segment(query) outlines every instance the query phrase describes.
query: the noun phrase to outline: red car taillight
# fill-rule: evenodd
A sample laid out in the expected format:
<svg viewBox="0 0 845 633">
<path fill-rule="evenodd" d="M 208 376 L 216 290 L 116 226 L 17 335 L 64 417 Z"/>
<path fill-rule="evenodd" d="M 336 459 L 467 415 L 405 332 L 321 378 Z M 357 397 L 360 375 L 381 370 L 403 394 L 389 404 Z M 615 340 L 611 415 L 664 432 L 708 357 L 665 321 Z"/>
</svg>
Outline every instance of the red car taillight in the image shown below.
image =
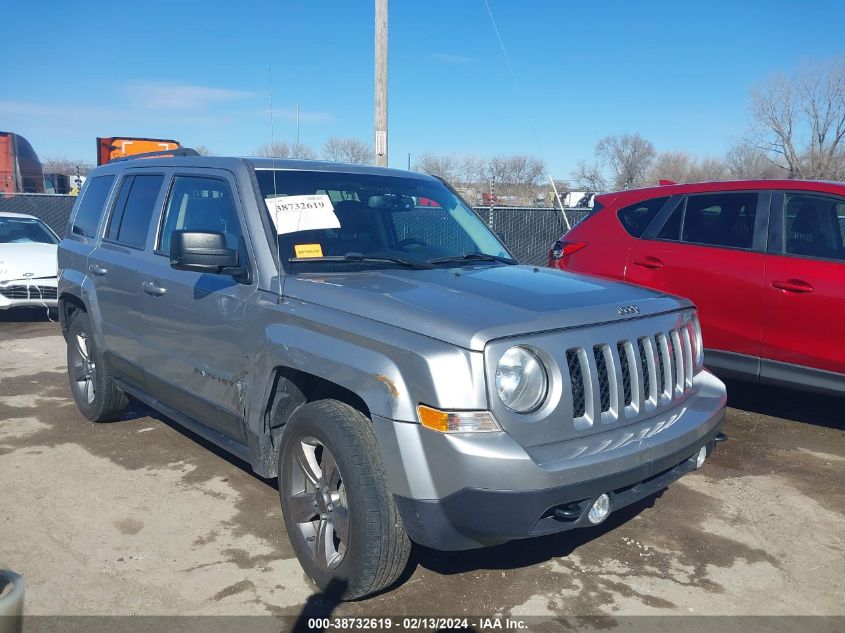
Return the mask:
<svg viewBox="0 0 845 633">
<path fill-rule="evenodd" d="M 554 262 L 558 261 L 584 248 L 587 244 L 583 242 L 570 242 L 561 240 L 557 240 L 553 245 L 548 254 L 549 262 L 549 266 L 554 266 Z"/>
</svg>

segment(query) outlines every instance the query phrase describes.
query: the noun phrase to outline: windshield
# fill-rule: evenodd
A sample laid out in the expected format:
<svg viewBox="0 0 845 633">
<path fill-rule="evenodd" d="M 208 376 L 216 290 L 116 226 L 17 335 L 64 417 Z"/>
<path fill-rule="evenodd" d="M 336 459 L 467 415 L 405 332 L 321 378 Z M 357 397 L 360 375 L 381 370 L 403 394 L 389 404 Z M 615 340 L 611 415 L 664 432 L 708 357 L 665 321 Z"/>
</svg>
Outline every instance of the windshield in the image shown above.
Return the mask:
<svg viewBox="0 0 845 633">
<path fill-rule="evenodd" d="M 258 169 L 256 173 L 261 192 L 266 199 L 279 231 L 280 258 L 287 272 L 344 271 L 401 266 L 409 262 L 424 263 L 439 259 L 475 254 L 510 259 L 507 250 L 479 217 L 442 183 L 423 179 L 366 174 L 272 170 Z M 497 262 L 475 257 L 466 261 L 472 265 L 501 265 Z M 276 209 L 283 209 L 287 220 L 279 220 Z M 342 259 L 350 253 L 355 257 Z"/>
<path fill-rule="evenodd" d="M 57 244 L 58 240 L 54 234 L 40 221 L 36 219 L 0 217 L 0 243 L 34 243 Z"/>
</svg>

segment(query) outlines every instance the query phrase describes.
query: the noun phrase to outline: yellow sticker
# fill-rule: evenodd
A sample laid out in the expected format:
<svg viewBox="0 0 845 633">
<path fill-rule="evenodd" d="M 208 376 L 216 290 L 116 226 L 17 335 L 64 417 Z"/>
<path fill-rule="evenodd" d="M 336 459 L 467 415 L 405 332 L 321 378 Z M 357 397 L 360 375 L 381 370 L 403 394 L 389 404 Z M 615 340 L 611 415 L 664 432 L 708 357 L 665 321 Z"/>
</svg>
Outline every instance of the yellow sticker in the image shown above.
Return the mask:
<svg viewBox="0 0 845 633">
<path fill-rule="evenodd" d="M 322 257 L 323 255 L 322 249 L 320 244 L 300 244 L 294 246 L 295 254 L 297 258 L 307 258 Z"/>
</svg>

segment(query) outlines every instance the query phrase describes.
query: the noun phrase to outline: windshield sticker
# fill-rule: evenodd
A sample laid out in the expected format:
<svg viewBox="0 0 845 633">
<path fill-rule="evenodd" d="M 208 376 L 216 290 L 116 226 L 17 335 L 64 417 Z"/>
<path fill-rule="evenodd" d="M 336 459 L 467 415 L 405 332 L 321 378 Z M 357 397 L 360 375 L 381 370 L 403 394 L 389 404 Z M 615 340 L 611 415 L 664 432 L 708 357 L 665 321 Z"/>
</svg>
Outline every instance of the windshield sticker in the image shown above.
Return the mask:
<svg viewBox="0 0 845 633">
<path fill-rule="evenodd" d="M 301 231 L 340 228 L 340 223 L 336 215 L 331 201 L 328 195 L 323 194 L 304 195 L 269 197 L 264 198 L 279 235 Z"/>
<path fill-rule="evenodd" d="M 295 254 L 297 258 L 316 258 L 323 257 L 323 252 L 320 244 L 299 244 L 294 246 Z"/>
</svg>

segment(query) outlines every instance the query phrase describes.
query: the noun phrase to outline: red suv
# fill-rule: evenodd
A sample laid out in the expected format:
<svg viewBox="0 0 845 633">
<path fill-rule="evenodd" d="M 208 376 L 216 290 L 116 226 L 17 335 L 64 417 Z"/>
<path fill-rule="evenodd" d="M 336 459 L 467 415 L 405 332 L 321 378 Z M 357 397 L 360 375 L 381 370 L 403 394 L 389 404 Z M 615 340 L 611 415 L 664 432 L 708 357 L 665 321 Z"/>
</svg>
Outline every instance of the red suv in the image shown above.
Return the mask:
<svg viewBox="0 0 845 633">
<path fill-rule="evenodd" d="M 551 247 L 548 265 L 561 269 L 617 279 L 688 297 L 698 306 L 706 349 L 705 364 L 722 375 L 845 395 L 845 183 L 784 180 L 727 182 L 670 185 L 597 195 L 593 212 Z"/>
</svg>

